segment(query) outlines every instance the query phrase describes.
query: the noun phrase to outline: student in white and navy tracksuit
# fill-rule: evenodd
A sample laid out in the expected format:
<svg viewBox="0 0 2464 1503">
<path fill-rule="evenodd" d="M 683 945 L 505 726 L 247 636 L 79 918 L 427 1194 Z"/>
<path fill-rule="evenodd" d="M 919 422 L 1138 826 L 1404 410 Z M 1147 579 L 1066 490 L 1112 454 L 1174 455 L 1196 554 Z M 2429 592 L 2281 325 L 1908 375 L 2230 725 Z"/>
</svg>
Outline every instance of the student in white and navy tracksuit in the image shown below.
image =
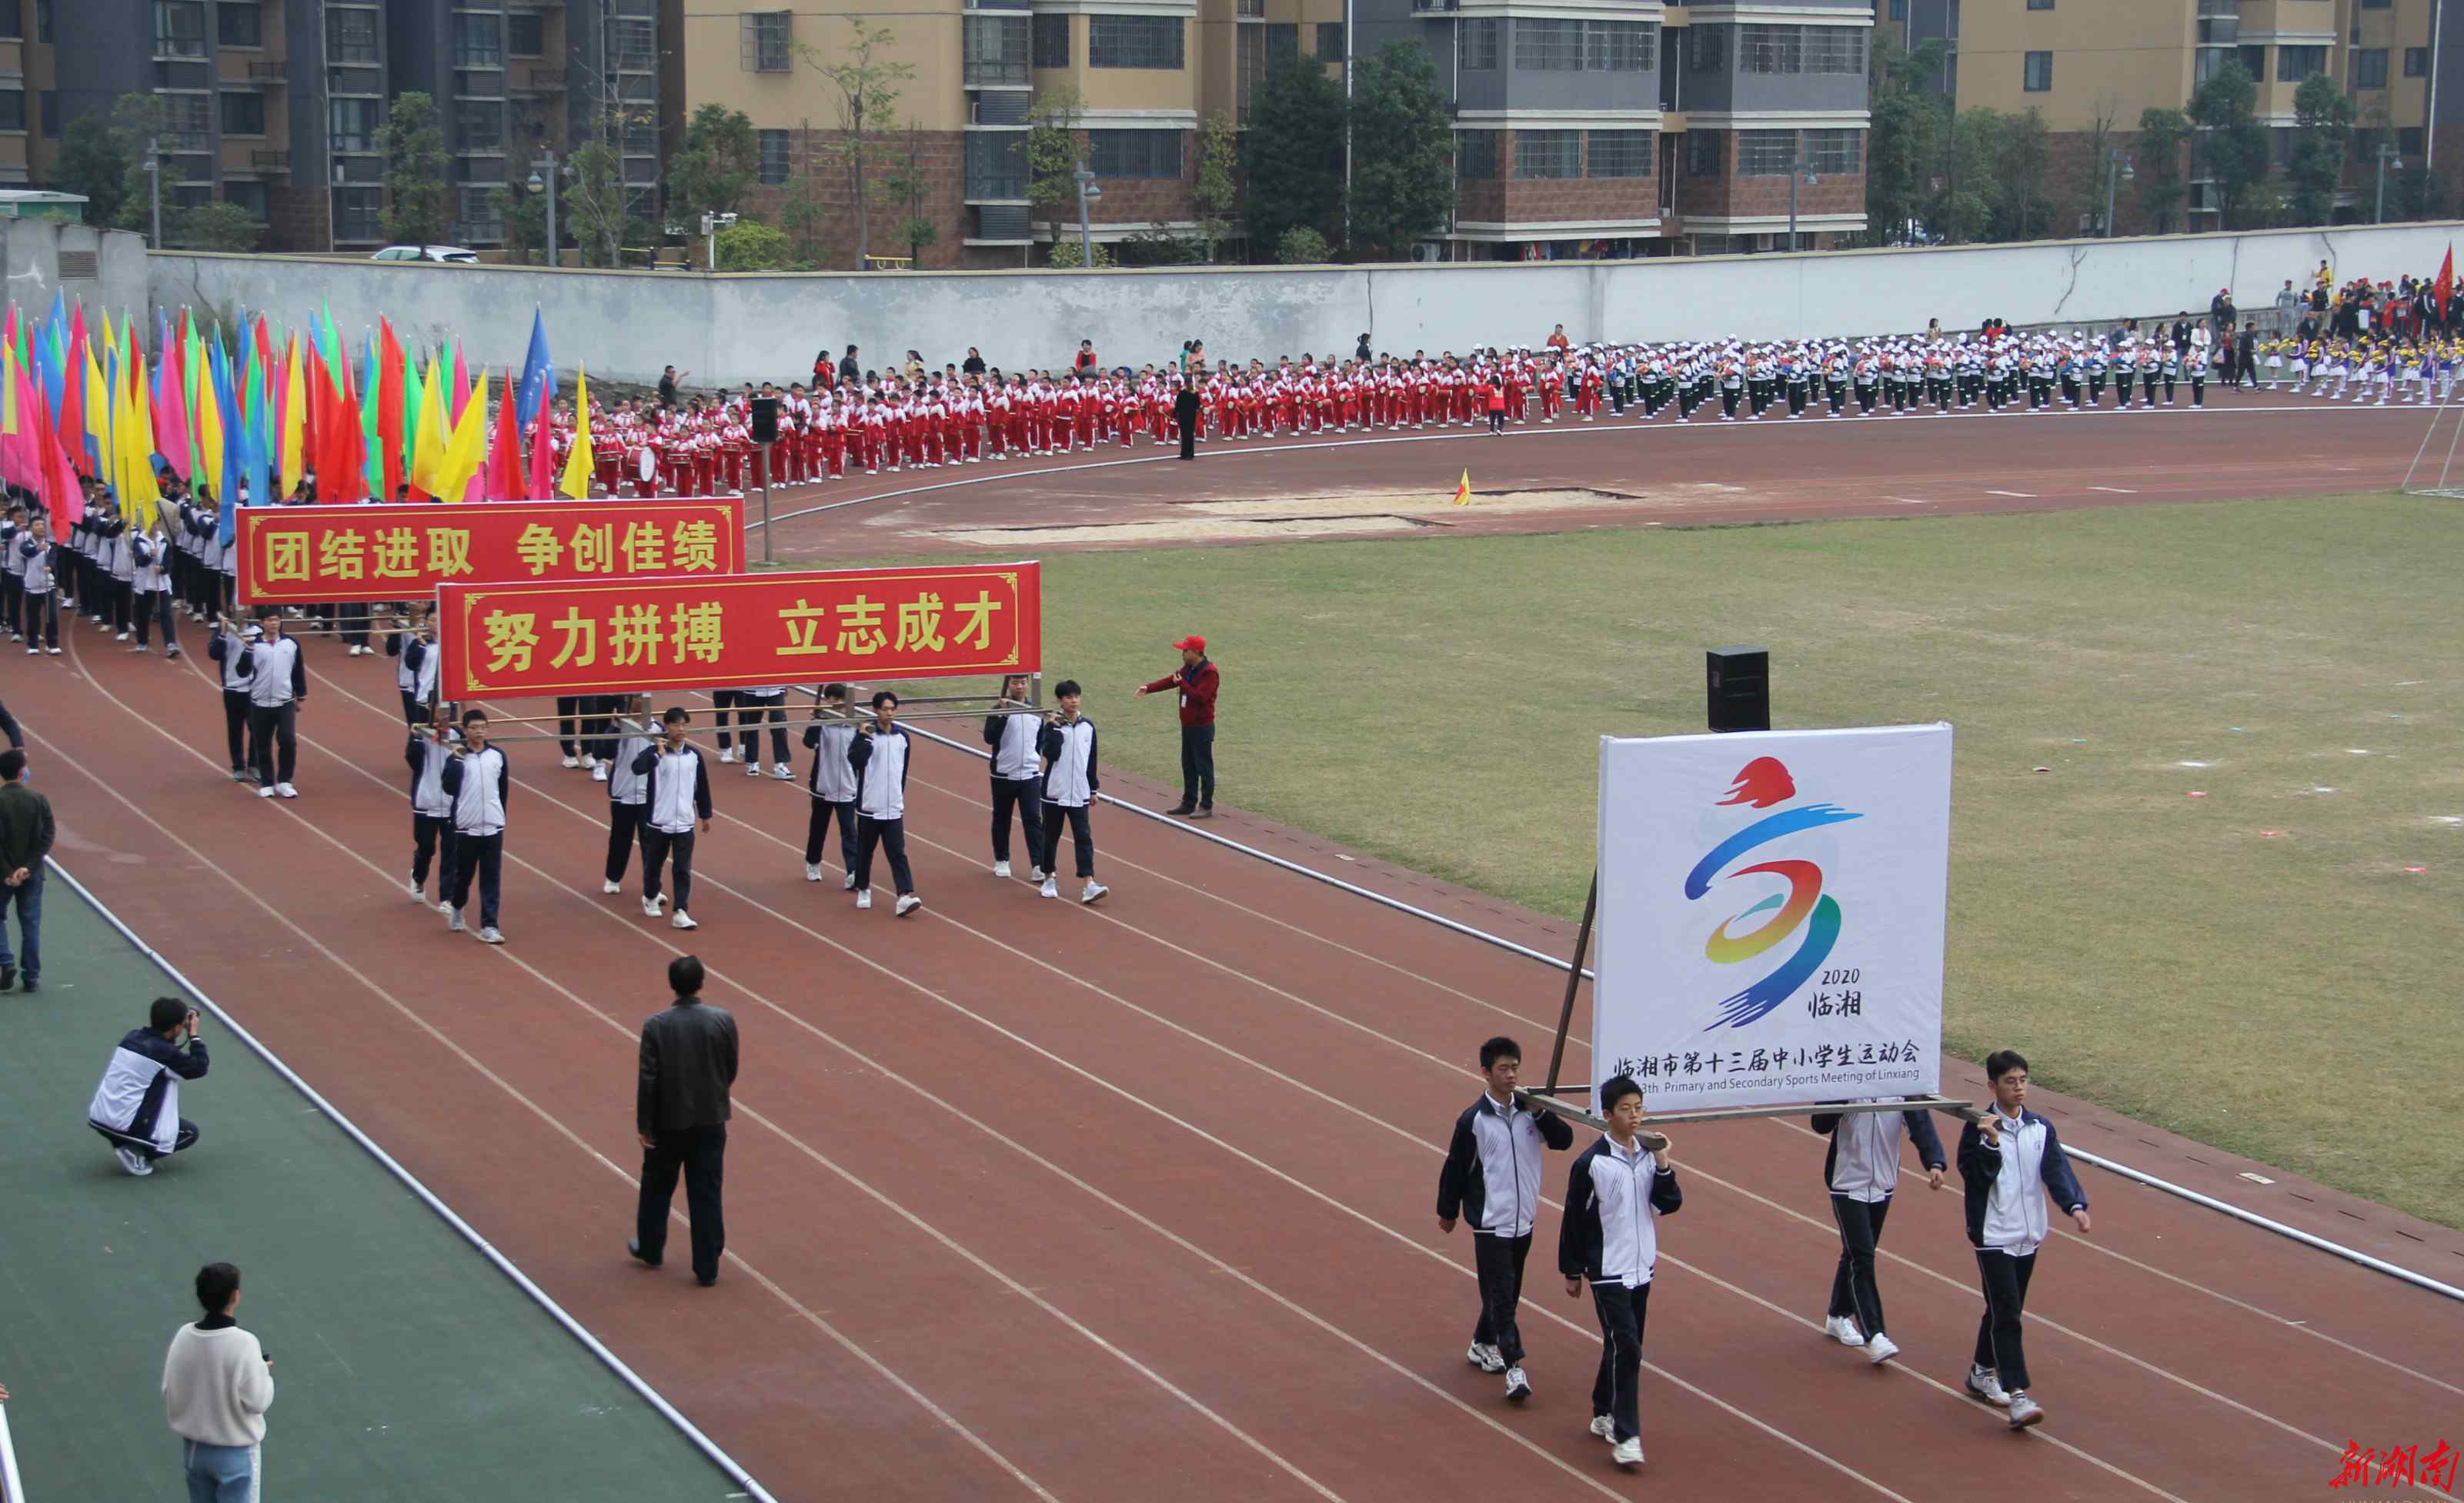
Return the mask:
<svg viewBox="0 0 2464 1503">
<path fill-rule="evenodd" d="M 250 730 L 261 797 L 297 797 L 292 781 L 297 760 L 297 710 L 308 696 L 303 658 L 298 642 L 282 634 L 279 614 L 265 616 L 260 640 L 242 649 L 240 659 L 250 697 Z"/>
<path fill-rule="evenodd" d="M 1922 1108 L 1901 1112 L 1816 1113 L 1812 1117 L 1813 1131 L 1829 1136 L 1824 1173 L 1842 1244 L 1827 1310 L 1826 1333 L 1846 1346 L 1862 1347 L 1873 1363 L 1887 1360 L 1899 1348 L 1887 1338 L 1875 1271 L 1877 1249 L 1899 1178 L 1903 1132 L 1914 1144 L 1932 1189 L 1941 1189 L 1947 1161 L 1928 1111 Z"/>
<path fill-rule="evenodd" d="M 1055 689 L 1060 711 L 1047 717 L 1039 740 L 1038 753 L 1043 765 L 1041 828 L 1042 841 L 1033 861 L 1040 875 L 1040 896 L 1058 897 L 1056 860 L 1062 825 L 1067 822 L 1071 833 L 1076 875 L 1083 881 L 1081 903 L 1093 904 L 1110 891 L 1095 879 L 1091 804 L 1100 789 L 1097 763 L 1097 732 L 1093 722 L 1080 715 L 1081 688 L 1075 680 L 1065 680 Z"/>
<path fill-rule="evenodd" d="M 1643 1459 L 1639 1431 L 1639 1378 L 1649 1292 L 1657 1256 L 1656 1221 L 1681 1208 L 1682 1191 L 1665 1147 L 1654 1153 L 1641 1142 L 1642 1092 L 1630 1076 L 1617 1076 L 1601 1088 L 1598 1103 L 1612 1129 L 1578 1157 L 1573 1165 L 1562 1224 L 1558 1265 L 1572 1298 L 1589 1282 L 1603 1337 L 1603 1352 L 1592 1398 L 1592 1432 L 1615 1446 L 1614 1458 L 1619 1465 L 1639 1465 Z"/>
<path fill-rule="evenodd" d="M 437 686 L 440 653 L 428 639 L 429 629 L 424 620 L 412 628 L 387 632 L 384 651 L 397 659 L 396 681 L 407 724 L 418 726 L 432 718 L 429 704 Z"/>
<path fill-rule="evenodd" d="M 240 630 L 226 616 L 209 644 L 209 657 L 221 666 L 221 684 L 231 780 L 239 783 L 254 776 L 256 754 L 253 741 L 250 737 L 251 723 L 249 688 L 253 664 L 246 651 L 262 637 L 259 628 L 252 624 Z"/>
<path fill-rule="evenodd" d="M 826 837 L 833 818 L 838 822 L 844 888 L 854 889 L 857 864 L 856 807 L 858 782 L 850 762 L 851 747 L 858 738 L 856 723 L 846 718 L 847 688 L 843 682 L 826 685 L 803 736 L 803 745 L 815 754 L 808 786 L 811 804 L 804 852 L 806 879 L 820 882 Z"/>
<path fill-rule="evenodd" d="M 788 745 L 785 728 L 785 685 L 741 689 L 737 692 L 737 718 L 748 776 L 761 775 L 759 724 L 768 722 L 772 755 L 771 773 L 782 782 L 794 776 L 788 758 Z"/>
<path fill-rule="evenodd" d="M 159 625 L 166 660 L 178 658 L 182 653 L 174 631 L 168 565 L 172 553 L 169 540 L 159 530 L 132 532 L 126 540 L 130 567 L 137 652 L 150 652 L 150 629 Z"/>
<path fill-rule="evenodd" d="M 29 656 L 44 652 L 58 655 L 58 606 L 55 572 L 57 557 L 45 517 L 33 518 L 26 532 L 16 540 L 7 564 L 17 574 L 22 600 L 23 622 L 22 630 Z"/>
<path fill-rule="evenodd" d="M 2024 1306 L 2038 1249 L 2049 1235 L 2048 1196 L 2072 1217 L 2081 1235 L 2091 1229 L 2087 1202 L 2050 1121 L 2025 1108 L 2028 1063 L 2013 1050 L 2000 1050 L 1984 1062 L 1996 1100 L 1985 1121 L 1963 1127 L 1956 1160 L 1964 1183 L 1967 1230 L 1975 1250 L 1986 1300 L 1968 1386 L 1976 1397 L 2008 1408 L 2008 1424 L 2015 1430 L 2043 1419 L 2043 1408 L 2031 1397 L 2022 1338 Z"/>
<path fill-rule="evenodd" d="M 131 1030 L 116 1046 L 89 1106 L 88 1124 L 110 1143 L 124 1171 L 140 1177 L 151 1173 L 154 1160 L 194 1146 L 200 1135 L 194 1123 L 180 1118 L 180 1081 L 203 1078 L 210 1066 L 207 1049 L 195 1031 L 196 1014 L 187 1004 L 172 998 L 157 998 L 151 1005 L 148 1026 Z"/>
<path fill-rule="evenodd" d="M 414 856 L 407 890 L 413 899 L 425 903 L 425 886 L 432 858 L 436 861 L 438 897 L 441 903 L 451 895 L 454 867 L 454 833 L 451 802 L 442 779 L 459 737 L 449 725 L 415 730 L 407 738 L 406 760 L 410 775 L 409 796 L 413 818 Z"/>
<path fill-rule="evenodd" d="M 461 744 L 442 771 L 442 785 L 451 801 L 454 836 L 453 882 L 447 902 L 451 932 L 464 931 L 463 912 L 475 877 L 482 906 L 478 939 L 487 943 L 503 943 L 498 927 L 502 848 L 510 783 L 505 754 L 487 743 L 487 716 L 475 710 L 464 713 Z"/>
<path fill-rule="evenodd" d="M 1450 1233 L 1460 1217 L 1472 1231 L 1480 1310 L 1465 1360 L 1488 1373 L 1507 1372 L 1507 1397 L 1518 1402 L 1529 1395 L 1518 1321 L 1524 1271 L 1531 1242 L 1543 1174 L 1542 1148 L 1563 1151 L 1573 1144 L 1573 1128 L 1562 1116 L 1522 1105 L 1513 1096 L 1521 1061 L 1519 1045 L 1508 1037 L 1486 1040 L 1479 1052 L 1485 1092 L 1457 1118 L 1438 1186 L 1437 1212 L 1441 1231 Z"/>
<path fill-rule="evenodd" d="M 704 830 L 714 814 L 707 771 L 701 753 L 686 741 L 691 714 L 681 707 L 670 707 L 662 717 L 664 740 L 636 753 L 630 769 L 645 780 L 646 795 L 640 829 L 643 857 L 645 916 L 656 917 L 661 911 L 661 873 L 672 853 L 674 869 L 674 912 L 671 926 L 681 930 L 698 927 L 689 915 L 696 820 Z"/>
<path fill-rule="evenodd" d="M 619 735 L 607 781 L 610 823 L 602 892 L 611 895 L 621 892 L 648 805 L 649 779 L 633 770 L 636 759 L 655 745 L 646 696 L 620 696 L 614 700 L 615 718 L 608 722 Z"/>
<path fill-rule="evenodd" d="M 991 838 L 995 875 L 1011 876 L 1010 845 L 1013 807 L 1025 837 L 1025 848 L 1033 880 L 1043 880 L 1044 822 L 1039 745 L 1044 726 L 1043 718 L 1023 704 L 1029 679 L 1024 675 L 1013 675 L 1003 681 L 1002 700 L 1022 707 L 986 716 L 982 737 L 990 751 Z"/>
<path fill-rule="evenodd" d="M 857 781 L 858 837 L 853 887 L 857 909 L 870 908 L 870 868 L 876 845 L 887 852 L 896 894 L 895 915 L 904 917 L 920 905 L 904 848 L 904 789 L 910 760 L 911 740 L 905 730 L 893 724 L 899 697 L 888 690 L 873 695 L 874 720 L 862 725 L 849 750 L 849 764 Z"/>
</svg>

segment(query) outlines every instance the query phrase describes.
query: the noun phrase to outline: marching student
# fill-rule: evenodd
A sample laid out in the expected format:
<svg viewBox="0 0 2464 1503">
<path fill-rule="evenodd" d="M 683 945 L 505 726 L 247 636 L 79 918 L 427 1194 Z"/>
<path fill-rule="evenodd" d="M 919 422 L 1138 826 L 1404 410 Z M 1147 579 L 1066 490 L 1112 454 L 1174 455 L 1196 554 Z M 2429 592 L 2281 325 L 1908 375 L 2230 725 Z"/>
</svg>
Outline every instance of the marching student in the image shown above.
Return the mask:
<svg viewBox="0 0 2464 1503">
<path fill-rule="evenodd" d="M 701 830 L 708 831 L 713 811 L 706 766 L 698 750 L 687 742 L 691 712 L 673 705 L 662 714 L 663 740 L 635 753 L 630 769 L 645 781 L 646 797 L 640 819 L 644 877 L 643 913 L 655 919 L 662 910 L 661 873 L 672 852 L 675 906 L 671 927 L 687 931 L 698 925 L 688 914 L 696 817 Z"/>
<path fill-rule="evenodd" d="M 465 711 L 461 727 L 462 738 L 441 774 L 442 786 L 451 801 L 454 834 L 451 891 L 441 906 L 449 916 L 449 932 L 465 933 L 464 910 L 475 876 L 481 902 L 479 940 L 493 945 L 505 942 L 498 927 L 502 849 L 510 781 L 504 753 L 488 744 L 488 718 L 482 710 Z"/>
<path fill-rule="evenodd" d="M 1984 1064 L 1995 1096 L 1992 1111 L 1962 1130 L 1956 1159 L 1963 1181 L 1967 1229 L 1975 1252 L 1987 1303 L 1966 1388 L 1975 1397 L 2007 1409 L 2010 1428 L 2020 1429 L 2041 1423 L 2045 1411 L 2030 1393 L 2022 1338 L 2024 1305 L 2038 1249 L 2049 1235 L 2048 1194 L 2072 1217 L 2080 1235 L 2090 1231 L 2089 1207 L 2051 1122 L 2025 1108 L 2030 1066 L 2017 1051 L 2006 1050 L 1990 1054 Z"/>
<path fill-rule="evenodd" d="M 740 689 L 735 695 L 747 776 L 759 777 L 762 772 L 759 758 L 761 722 L 768 721 L 772 754 L 771 775 L 781 781 L 792 780 L 795 775 L 788 759 L 784 706 L 786 690 L 784 685 Z"/>
<path fill-rule="evenodd" d="M 253 624 L 242 626 L 225 615 L 208 648 L 209 659 L 221 665 L 221 682 L 231 779 L 235 784 L 255 779 L 256 751 L 252 730 L 249 688 L 251 674 L 248 650 L 261 638 L 261 629 Z"/>
<path fill-rule="evenodd" d="M 175 556 L 169 540 L 159 528 L 132 533 L 128 540 L 136 637 L 135 653 L 150 652 L 150 627 L 160 627 L 165 661 L 177 659 L 183 654 L 173 627 L 171 586 L 168 575 L 169 560 Z"/>
<path fill-rule="evenodd" d="M 1942 1189 L 1947 1162 L 1928 1112 L 1921 1108 L 1898 1113 L 1816 1113 L 1812 1119 L 1813 1130 L 1829 1138 L 1825 1162 L 1825 1178 L 1842 1244 L 1827 1310 L 1826 1334 L 1845 1346 L 1862 1348 L 1870 1363 L 1881 1364 L 1900 1351 L 1886 1335 L 1875 1271 L 1878 1246 L 1899 1177 L 1903 1130 L 1915 1146 L 1932 1190 Z"/>
<path fill-rule="evenodd" d="M 1046 716 L 1037 748 L 1043 764 L 1041 843 L 1035 863 L 1040 875 L 1040 897 L 1057 898 L 1056 861 L 1061 826 L 1065 819 L 1070 828 L 1076 875 L 1084 882 L 1080 901 L 1092 905 L 1110 891 L 1095 879 L 1090 807 L 1100 787 L 1097 767 L 1097 733 L 1093 722 L 1080 715 L 1081 687 L 1075 680 L 1063 680 L 1055 689 L 1059 711 Z"/>
<path fill-rule="evenodd" d="M 612 700 L 617 718 L 610 722 L 620 735 L 607 783 L 609 801 L 610 826 L 602 893 L 608 895 L 620 894 L 648 805 L 649 780 L 634 770 L 635 760 L 655 744 L 654 728 L 649 718 L 648 695 L 618 696 Z"/>
<path fill-rule="evenodd" d="M 412 728 L 407 740 L 406 759 L 411 777 L 409 795 L 413 817 L 414 857 L 407 888 L 411 900 L 426 903 L 425 885 L 432 858 L 436 860 L 438 896 L 441 904 L 451 895 L 454 867 L 454 833 L 451 800 L 444 787 L 443 775 L 459 737 L 451 726 L 440 720 L 431 726 Z"/>
<path fill-rule="evenodd" d="M 397 658 L 396 680 L 407 724 L 417 727 L 430 718 L 429 703 L 436 690 L 441 656 L 431 641 L 430 604 L 419 603 L 411 618 L 397 618 L 396 630 L 386 634 L 385 646 L 385 654 Z"/>
<path fill-rule="evenodd" d="M 297 761 L 297 709 L 308 696 L 304 661 L 297 640 L 284 636 L 280 612 L 268 608 L 260 617 L 261 639 L 242 650 L 239 661 L 250 697 L 250 728 L 260 797 L 297 798 L 297 791 L 292 782 Z"/>
<path fill-rule="evenodd" d="M 992 816 L 991 832 L 994 875 L 1004 878 L 1011 876 L 1010 839 L 1013 806 L 1023 831 L 1032 880 L 1045 881 L 1043 802 L 1039 746 L 1046 720 L 1026 704 L 1028 675 L 1017 674 L 1004 678 L 1000 701 L 983 723 L 983 740 L 992 752 L 989 767 Z"/>
<path fill-rule="evenodd" d="M 1465 1360 L 1487 1374 L 1506 1373 L 1507 1398 L 1517 1403 L 1530 1397 L 1518 1316 L 1525 1266 L 1531 1244 L 1542 1178 L 1541 1148 L 1565 1151 L 1573 1142 L 1572 1125 L 1559 1115 L 1525 1106 L 1514 1099 L 1521 1060 L 1519 1043 L 1502 1035 L 1484 1042 L 1479 1052 L 1485 1093 L 1458 1116 L 1438 1187 L 1437 1212 L 1441 1232 L 1451 1234 L 1459 1217 L 1470 1223 L 1481 1308 Z"/>
<path fill-rule="evenodd" d="M 209 1066 L 208 1051 L 197 1030 L 198 1011 L 177 999 L 160 996 L 151 1003 L 148 1026 L 130 1030 L 117 1044 L 89 1106 L 88 1125 L 112 1144 L 115 1157 L 127 1175 L 142 1177 L 152 1174 L 156 1160 L 192 1147 L 200 1137 L 196 1125 L 179 1117 L 179 1082 L 205 1077 Z"/>
<path fill-rule="evenodd" d="M 1562 1222 L 1559 1263 L 1570 1298 L 1578 1298 L 1589 1281 L 1603 1337 L 1603 1350 L 1592 1398 L 1591 1432 L 1613 1445 L 1613 1461 L 1624 1467 L 1639 1466 L 1644 1460 L 1639 1428 L 1639 1379 L 1650 1288 L 1656 1263 L 1658 1220 L 1680 1209 L 1683 1194 L 1665 1145 L 1647 1152 L 1639 1138 L 1644 1119 L 1642 1088 L 1630 1076 L 1618 1075 L 1602 1086 L 1597 1105 L 1609 1123 L 1609 1132 L 1579 1155 L 1573 1165 Z"/>
<path fill-rule="evenodd" d="M 22 632 L 28 655 L 59 655 L 59 610 L 55 571 L 57 558 L 45 514 L 33 517 L 24 535 L 15 542 L 13 554 L 7 562 L 18 577 L 23 614 Z"/>
<path fill-rule="evenodd" d="M 808 782 L 811 805 L 804 853 L 806 880 L 819 882 L 823 877 L 822 856 L 832 818 L 838 820 L 844 889 L 853 890 L 858 858 L 856 834 L 858 781 L 850 763 L 851 748 L 858 736 L 855 722 L 847 716 L 847 685 L 836 682 L 825 685 L 803 738 L 804 746 L 814 752 L 813 771 Z"/>
<path fill-rule="evenodd" d="M 857 851 L 852 883 L 857 909 L 870 908 L 870 865 L 877 845 L 887 853 L 896 894 L 894 917 L 904 917 L 921 906 L 904 848 L 903 797 L 912 745 L 907 732 L 894 723 L 899 697 L 890 690 L 876 691 L 870 701 L 875 719 L 863 724 L 849 748 L 848 761 L 858 785 L 856 806 L 858 816 Z"/>
</svg>

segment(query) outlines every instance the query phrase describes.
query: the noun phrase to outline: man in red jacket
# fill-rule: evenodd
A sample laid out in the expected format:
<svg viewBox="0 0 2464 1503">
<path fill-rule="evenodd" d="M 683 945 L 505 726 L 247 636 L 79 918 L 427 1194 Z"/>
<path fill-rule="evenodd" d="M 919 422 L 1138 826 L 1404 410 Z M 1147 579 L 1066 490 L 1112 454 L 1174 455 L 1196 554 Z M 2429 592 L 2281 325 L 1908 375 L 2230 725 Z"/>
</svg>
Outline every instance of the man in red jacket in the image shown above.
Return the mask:
<svg viewBox="0 0 2464 1503">
<path fill-rule="evenodd" d="M 1211 818 L 1216 786 L 1213 754 L 1216 700 L 1220 684 L 1220 671 L 1207 658 L 1205 638 L 1193 633 L 1173 645 L 1181 652 L 1183 666 L 1177 673 L 1137 689 L 1136 696 L 1177 689 L 1184 791 L 1180 803 L 1168 812 L 1176 816 Z"/>
</svg>

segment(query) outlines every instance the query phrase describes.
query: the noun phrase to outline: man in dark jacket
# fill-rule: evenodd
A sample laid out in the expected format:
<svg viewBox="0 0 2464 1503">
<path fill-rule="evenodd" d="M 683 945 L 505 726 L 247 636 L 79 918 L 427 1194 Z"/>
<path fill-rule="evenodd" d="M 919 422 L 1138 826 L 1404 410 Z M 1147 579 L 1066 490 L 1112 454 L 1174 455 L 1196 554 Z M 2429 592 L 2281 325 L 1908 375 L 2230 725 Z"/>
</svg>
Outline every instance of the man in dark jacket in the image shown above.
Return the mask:
<svg viewBox="0 0 2464 1503">
<path fill-rule="evenodd" d="M 1175 419 L 1178 433 L 1181 461 L 1193 460 L 1200 423 L 1200 402 L 1191 377 L 1183 374 L 1175 401 Z"/>
<path fill-rule="evenodd" d="M 35 992 L 41 967 L 39 934 L 44 861 L 55 841 L 55 820 L 48 801 L 24 784 L 27 754 L 14 746 L 0 754 L 0 992 L 15 983 L 22 965 L 24 991 Z M 17 908 L 19 953 L 11 954 L 4 924 L 11 905 Z"/>
<path fill-rule="evenodd" d="M 648 1267 L 661 1266 L 673 1190 L 681 1168 L 688 1201 L 693 1271 L 702 1288 L 715 1283 L 724 1244 L 721 1185 L 731 1087 L 737 1070 L 737 1033 L 731 1013 L 699 1000 L 705 968 L 696 957 L 683 956 L 670 961 L 669 980 L 675 999 L 670 1007 L 647 1020 L 642 1031 L 637 1090 L 637 1134 L 644 1150 L 635 1237 L 628 1244 L 628 1253 Z"/>
<path fill-rule="evenodd" d="M 1180 817 L 1211 818 L 1216 786 L 1213 754 L 1216 701 L 1220 684 L 1220 673 L 1207 657 L 1205 638 L 1192 633 L 1173 645 L 1182 655 L 1183 666 L 1178 672 L 1138 688 L 1136 696 L 1171 690 L 1177 690 L 1184 786 L 1181 802 L 1168 813 Z"/>
</svg>

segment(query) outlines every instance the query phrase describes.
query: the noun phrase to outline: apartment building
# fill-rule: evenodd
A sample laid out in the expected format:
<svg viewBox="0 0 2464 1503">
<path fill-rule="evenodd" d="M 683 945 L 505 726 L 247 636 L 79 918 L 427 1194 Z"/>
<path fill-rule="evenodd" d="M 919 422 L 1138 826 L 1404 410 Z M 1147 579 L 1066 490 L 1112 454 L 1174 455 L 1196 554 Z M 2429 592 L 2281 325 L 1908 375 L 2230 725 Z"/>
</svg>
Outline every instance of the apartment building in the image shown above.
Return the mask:
<svg viewBox="0 0 2464 1503">
<path fill-rule="evenodd" d="M 2464 0 L 1883 0 L 1879 23 L 1895 30 L 1904 46 L 1940 38 L 1949 53 L 1941 84 L 1962 109 L 1981 106 L 2008 112 L 2039 109 L 2073 171 L 2103 170 L 2084 158 L 2100 131 L 2117 132 L 2113 147 L 2128 154 L 2143 109 L 2187 107 L 2194 91 L 2229 60 L 2238 62 L 2257 81 L 2257 119 L 2276 131 L 2277 166 L 2291 162 L 2297 90 L 2319 72 L 2334 77 L 2357 103 L 2358 128 L 2338 211 L 2340 219 L 2367 219 L 2373 213 L 2380 145 L 2393 147 L 2390 165 L 2427 163 L 2453 199 L 2464 173 L 2464 100 L 2457 65 L 2464 62 Z M 2214 229 L 2219 209 L 2212 183 L 2202 179 L 2194 153 L 2188 210 L 2191 229 Z M 2123 193 L 2117 195 L 2116 227 L 2125 232 L 2144 229 Z"/>
</svg>

